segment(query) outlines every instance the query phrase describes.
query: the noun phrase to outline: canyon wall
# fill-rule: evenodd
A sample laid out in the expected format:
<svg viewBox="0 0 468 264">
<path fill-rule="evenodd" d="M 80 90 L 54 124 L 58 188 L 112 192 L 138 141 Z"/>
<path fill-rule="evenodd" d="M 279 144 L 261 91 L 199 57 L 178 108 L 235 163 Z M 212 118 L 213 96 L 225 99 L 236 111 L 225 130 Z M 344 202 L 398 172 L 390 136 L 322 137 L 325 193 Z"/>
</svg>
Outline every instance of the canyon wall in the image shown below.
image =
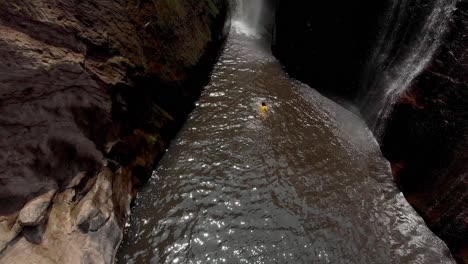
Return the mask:
<svg viewBox="0 0 468 264">
<path fill-rule="evenodd" d="M 468 7 L 467 1 L 454 1 L 455 5 L 449 6 L 447 1 L 428 1 L 424 3 L 417 1 L 367 1 L 331 3 L 297 2 L 278 0 L 277 13 L 273 45 L 274 54 L 281 60 L 290 75 L 307 83 L 317 90 L 342 102 L 352 101 L 361 108 L 361 112 L 375 132 L 384 154 L 391 163 L 395 180 L 409 201 L 425 219 L 429 227 L 446 242 L 459 262 L 468 262 L 468 243 L 466 235 L 468 231 L 468 183 L 466 178 L 468 171 L 468 89 L 467 49 Z M 406 74 L 408 69 L 398 68 L 398 61 L 406 60 L 405 56 L 415 60 L 428 60 L 415 66 L 420 67 L 406 87 L 395 87 L 403 92 L 397 96 L 395 101 L 386 104 L 391 108 L 387 116 L 378 116 L 378 109 L 366 107 L 386 96 L 383 86 L 394 79 L 398 72 Z M 415 53 L 412 47 L 418 47 L 419 35 L 441 42 L 429 56 L 422 58 L 412 57 Z M 434 10 L 447 12 L 448 17 L 437 17 L 445 24 L 443 34 L 439 36 L 425 30 L 434 28 L 433 24 L 423 25 Z M 377 50 L 379 41 L 395 43 L 389 47 L 380 69 L 370 61 L 383 54 Z M 385 17 L 397 17 L 401 21 L 390 21 L 395 28 L 389 30 L 389 35 L 382 37 L 382 33 L 388 25 Z M 435 4 L 448 4 L 439 9 L 434 9 Z M 369 79 L 373 79 L 374 86 L 368 85 Z M 378 74 L 377 70 L 384 70 L 383 74 Z M 407 12 L 402 17 L 399 12 Z"/>
<path fill-rule="evenodd" d="M 228 29 L 225 23 L 227 15 L 227 0 L 170 0 L 150 1 L 146 0 L 22 1 L 13 0 L 0 2 L 0 148 L 0 263 L 111 263 L 122 236 L 122 230 L 129 212 L 130 203 L 140 185 L 149 179 L 155 162 L 162 156 L 170 141 L 192 108 L 192 104 L 199 95 Z"/>
<path fill-rule="evenodd" d="M 276 0 L 276 23 L 274 27 L 274 36 L 272 49 L 274 54 L 283 64 L 285 68 L 291 76 L 307 83 L 312 87 L 329 96 L 336 96 L 352 98 L 358 93 L 359 81 L 359 75 L 365 65 L 373 44 L 377 38 L 378 27 L 377 22 L 386 5 L 380 1 L 365 0 L 355 1 L 325 2 L 307 1 L 301 2 Z"/>
<path fill-rule="evenodd" d="M 468 108 L 468 39 L 467 35 L 468 23 L 468 2 L 459 1 L 449 27 L 438 50 L 424 70 L 413 81 L 393 107 L 393 111 L 386 122 L 385 132 L 381 137 L 382 152 L 392 164 L 395 179 L 409 201 L 425 219 L 430 228 L 446 242 L 460 262 L 468 263 Z"/>
</svg>

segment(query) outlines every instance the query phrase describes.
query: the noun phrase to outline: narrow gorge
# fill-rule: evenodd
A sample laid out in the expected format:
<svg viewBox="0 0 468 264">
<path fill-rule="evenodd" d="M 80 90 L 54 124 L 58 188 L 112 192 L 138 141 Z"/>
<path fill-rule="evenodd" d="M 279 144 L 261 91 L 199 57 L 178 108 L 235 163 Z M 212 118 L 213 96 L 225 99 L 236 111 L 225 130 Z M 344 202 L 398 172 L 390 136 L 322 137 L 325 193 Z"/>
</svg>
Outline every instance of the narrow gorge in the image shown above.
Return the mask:
<svg viewBox="0 0 468 264">
<path fill-rule="evenodd" d="M 429 227 L 447 243 L 458 260 L 463 263 L 468 262 L 468 210 L 468 183 L 467 179 L 468 163 L 468 123 L 467 50 L 468 2 L 459 0 L 403 1 L 398 0 L 347 2 L 338 7 L 333 3 L 304 3 L 300 4 L 279 0 L 277 6 L 274 52 L 291 75 L 352 109 L 361 112 L 379 142 L 384 156 L 391 162 L 394 179 L 409 201 L 424 218 Z M 324 9 L 334 13 L 332 18 Z"/>
<path fill-rule="evenodd" d="M 0 152 L 0 264 L 31 263 L 464 263 L 468 263 L 467 173 L 468 169 L 468 121 L 467 52 L 468 4 L 463 0 L 372 0 L 331 2 L 270 0 L 96 0 L 12 1 L 0 3 Z"/>
</svg>

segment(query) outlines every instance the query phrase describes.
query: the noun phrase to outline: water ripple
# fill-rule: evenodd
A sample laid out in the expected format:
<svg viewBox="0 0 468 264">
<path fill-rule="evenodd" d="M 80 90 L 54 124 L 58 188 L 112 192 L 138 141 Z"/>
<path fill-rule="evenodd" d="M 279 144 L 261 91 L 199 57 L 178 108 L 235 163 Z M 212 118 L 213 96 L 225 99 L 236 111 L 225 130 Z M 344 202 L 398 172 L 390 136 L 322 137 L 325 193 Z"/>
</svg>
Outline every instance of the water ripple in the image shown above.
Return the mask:
<svg viewBox="0 0 468 264">
<path fill-rule="evenodd" d="M 444 244 L 432 234 L 393 184 L 388 162 L 382 157 L 377 144 L 362 120 L 303 84 L 289 78 L 261 42 L 241 35 L 232 34 L 208 84 L 191 116 L 163 160 L 149 183 L 138 196 L 126 237 L 117 258 L 117 263 L 448 263 L 452 261 Z M 266 115 L 258 112 L 260 101 L 266 101 L 270 107 Z"/>
</svg>

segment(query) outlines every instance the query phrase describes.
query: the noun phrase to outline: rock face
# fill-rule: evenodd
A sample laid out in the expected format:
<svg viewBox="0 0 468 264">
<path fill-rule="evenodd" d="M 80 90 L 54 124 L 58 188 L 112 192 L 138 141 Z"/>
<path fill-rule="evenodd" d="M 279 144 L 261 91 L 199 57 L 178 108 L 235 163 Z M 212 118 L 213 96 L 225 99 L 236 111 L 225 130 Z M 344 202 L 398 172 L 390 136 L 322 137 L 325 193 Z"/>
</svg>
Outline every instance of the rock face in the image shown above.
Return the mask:
<svg viewBox="0 0 468 264">
<path fill-rule="evenodd" d="M 168 0 L 155 1 L 137 0 L 116 1 L 112 0 L 54 1 L 39 0 L 35 1 L 7 1 L 0 3 L 0 175 L 0 263 L 111 263 L 122 236 L 122 228 L 129 211 L 130 202 L 138 186 L 149 178 L 154 165 L 164 152 L 170 140 L 184 120 L 200 92 L 213 60 L 226 32 L 227 1 L 222 0 L 190 1 Z"/>
<path fill-rule="evenodd" d="M 339 1 L 339 3 L 332 1 L 304 1 L 300 3 L 293 1 L 276 0 L 277 4 L 276 21 L 272 51 L 275 56 L 281 61 L 288 72 L 293 77 L 307 83 L 312 87 L 329 96 L 344 96 L 349 99 L 357 93 L 359 85 L 359 77 L 367 59 L 374 41 L 377 37 L 377 22 L 385 6 L 384 1 L 361 0 L 357 1 Z"/>
<path fill-rule="evenodd" d="M 466 30 L 468 29 L 468 2 L 459 1 L 447 33 L 439 49 L 428 66 L 412 83 L 407 91 L 396 104 L 387 125 L 386 131 L 381 140 L 383 153 L 392 162 L 394 177 L 409 201 L 421 214 L 434 232 L 444 239 L 460 262 L 468 263 L 468 109 L 468 38 Z"/>
<path fill-rule="evenodd" d="M 409 201 L 424 217 L 429 227 L 447 243 L 458 261 L 468 263 L 468 243 L 466 234 L 468 233 L 468 181 L 466 177 L 468 173 L 468 84 L 467 51 L 468 5 L 466 1 L 458 1 L 448 23 L 447 30 L 441 40 L 441 44 L 426 65 L 396 102 L 388 119 L 378 121 L 387 123 L 379 140 L 384 154 L 391 163 L 396 181 Z M 396 1 L 367 1 L 331 3 L 306 2 L 302 3 L 278 0 L 273 50 L 275 54 L 284 64 L 289 73 L 329 96 L 358 101 L 364 81 L 370 71 L 366 71 L 366 65 L 374 53 L 375 42 L 379 39 L 379 33 L 383 28 L 381 19 Z M 400 31 L 391 32 L 397 46 L 390 50 L 390 60 L 400 60 L 405 51 L 415 40 L 412 36 L 419 34 L 428 9 L 441 1 L 430 1 L 420 5 L 417 1 L 407 1 L 405 7 L 415 9 L 406 14 L 405 20 L 399 21 Z M 369 94 L 382 92 L 376 89 Z"/>
</svg>

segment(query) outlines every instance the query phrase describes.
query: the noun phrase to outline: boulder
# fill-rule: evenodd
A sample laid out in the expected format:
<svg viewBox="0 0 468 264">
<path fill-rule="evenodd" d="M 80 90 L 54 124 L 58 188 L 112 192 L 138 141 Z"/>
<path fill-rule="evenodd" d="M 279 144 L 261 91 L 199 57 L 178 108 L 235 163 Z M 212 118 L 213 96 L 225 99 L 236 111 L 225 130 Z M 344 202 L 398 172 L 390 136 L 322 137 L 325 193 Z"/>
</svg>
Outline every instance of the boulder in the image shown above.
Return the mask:
<svg viewBox="0 0 468 264">
<path fill-rule="evenodd" d="M 44 194 L 35 198 L 26 204 L 22 209 L 19 214 L 18 221 L 21 226 L 26 227 L 31 227 L 39 225 L 43 221 L 46 216 L 47 210 L 57 190 L 52 190 Z"/>
</svg>

